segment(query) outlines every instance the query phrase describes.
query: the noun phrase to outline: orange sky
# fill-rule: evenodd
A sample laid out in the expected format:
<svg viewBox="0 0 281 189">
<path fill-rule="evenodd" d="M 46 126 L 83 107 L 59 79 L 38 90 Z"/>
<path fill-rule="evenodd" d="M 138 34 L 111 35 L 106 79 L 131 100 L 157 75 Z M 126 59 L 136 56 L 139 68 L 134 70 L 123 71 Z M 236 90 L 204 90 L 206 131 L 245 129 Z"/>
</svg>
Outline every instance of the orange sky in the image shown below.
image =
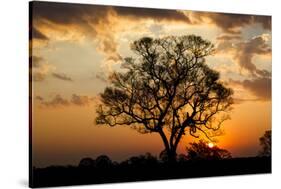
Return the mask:
<svg viewBox="0 0 281 189">
<path fill-rule="evenodd" d="M 98 101 L 98 96 L 108 84 L 107 77 L 113 71 L 121 70 L 120 65 L 122 61 L 121 57 L 132 56 L 129 46 L 131 42 L 144 36 L 161 37 L 168 35 L 183 35 L 194 34 L 199 35 L 215 44 L 217 50 L 215 55 L 206 59 L 207 64 L 212 68 L 220 72 L 222 81 L 234 90 L 235 103 L 231 114 L 231 120 L 226 121 L 223 127 L 223 135 L 217 138 L 217 145 L 230 151 L 233 156 L 251 156 L 256 155 L 259 148 L 258 138 L 267 130 L 271 128 L 271 18 L 267 16 L 238 15 L 185 11 L 150 9 L 135 9 L 116 7 L 90 6 L 36 2 L 33 7 L 32 58 L 32 88 L 33 118 L 32 122 L 33 136 L 33 161 L 35 166 L 77 164 L 82 157 L 95 157 L 102 154 L 106 154 L 114 160 L 121 161 L 131 156 L 149 152 L 157 156 L 164 147 L 158 134 L 140 134 L 127 126 L 110 128 L 105 126 L 98 126 L 94 125 L 95 115 L 95 108 Z M 179 146 L 178 153 L 184 153 L 186 145 L 195 139 L 190 136 L 185 136 Z"/>
</svg>

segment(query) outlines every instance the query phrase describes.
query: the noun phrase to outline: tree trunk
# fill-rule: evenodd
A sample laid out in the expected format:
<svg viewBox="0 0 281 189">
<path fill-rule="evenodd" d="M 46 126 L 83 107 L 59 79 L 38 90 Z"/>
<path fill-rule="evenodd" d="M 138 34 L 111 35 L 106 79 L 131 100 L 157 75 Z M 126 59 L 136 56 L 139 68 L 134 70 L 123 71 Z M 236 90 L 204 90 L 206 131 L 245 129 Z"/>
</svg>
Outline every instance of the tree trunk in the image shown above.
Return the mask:
<svg viewBox="0 0 281 189">
<path fill-rule="evenodd" d="M 158 132 L 160 135 L 164 144 L 166 154 L 167 158 L 167 162 L 170 164 L 174 164 L 176 161 L 176 148 L 178 147 L 174 146 L 174 147 L 169 145 L 168 141 L 166 137 L 166 136 L 162 130 L 159 130 Z"/>
<path fill-rule="evenodd" d="M 173 164 L 176 163 L 176 155 L 177 157 L 176 150 L 175 149 L 171 149 L 167 151 L 168 161 L 169 164 Z"/>
</svg>

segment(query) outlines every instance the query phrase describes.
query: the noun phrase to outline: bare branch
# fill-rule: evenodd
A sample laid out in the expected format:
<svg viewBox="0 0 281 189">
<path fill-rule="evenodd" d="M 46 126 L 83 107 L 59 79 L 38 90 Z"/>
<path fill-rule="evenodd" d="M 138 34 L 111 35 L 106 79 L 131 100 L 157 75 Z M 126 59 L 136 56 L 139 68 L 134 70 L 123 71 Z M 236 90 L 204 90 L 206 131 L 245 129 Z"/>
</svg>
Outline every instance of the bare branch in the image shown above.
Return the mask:
<svg viewBox="0 0 281 189">
<path fill-rule="evenodd" d="M 214 50 L 214 46 L 208 41 L 202 39 L 200 36 L 191 35 L 178 37 L 170 36 L 158 39 L 154 39 L 147 37 L 142 38 L 132 43 L 131 48 L 137 56 L 125 58 L 122 67 L 126 71 L 113 73 L 110 78 L 111 86 L 108 86 L 101 95 L 101 101 L 103 105 L 97 111 L 98 115 L 96 119 L 96 124 L 106 124 L 110 126 L 123 125 L 127 125 L 142 133 L 158 132 L 160 136 L 167 152 L 172 156 L 176 153 L 177 146 L 183 135 L 185 135 L 185 131 L 188 127 L 190 136 L 198 137 L 197 131 L 202 132 L 208 138 L 208 133 L 204 130 L 216 130 L 220 128 L 222 124 L 227 118 L 221 115 L 228 112 L 232 103 L 232 90 L 224 86 L 219 80 L 219 73 L 208 67 L 205 63 L 205 57 L 212 54 Z M 216 118 L 222 116 L 221 120 L 217 121 Z M 170 132 L 166 132 L 165 128 Z"/>
</svg>

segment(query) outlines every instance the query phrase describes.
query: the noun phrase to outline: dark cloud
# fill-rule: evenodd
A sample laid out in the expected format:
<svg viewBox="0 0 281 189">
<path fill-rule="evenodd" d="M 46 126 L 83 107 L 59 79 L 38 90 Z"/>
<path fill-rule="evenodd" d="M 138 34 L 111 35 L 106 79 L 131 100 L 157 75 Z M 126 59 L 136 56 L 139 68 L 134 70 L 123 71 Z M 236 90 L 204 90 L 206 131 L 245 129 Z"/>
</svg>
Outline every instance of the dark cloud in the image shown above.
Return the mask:
<svg viewBox="0 0 281 189">
<path fill-rule="evenodd" d="M 241 40 L 241 35 L 234 35 L 224 34 L 219 36 L 215 39 L 225 41 L 237 40 Z"/>
<path fill-rule="evenodd" d="M 264 77 L 260 78 L 257 78 L 249 80 L 248 79 L 241 81 L 239 81 L 231 80 L 230 83 L 237 84 L 241 86 L 245 89 L 249 91 L 258 98 L 256 99 L 259 100 L 265 100 L 263 101 L 271 100 L 271 78 L 269 77 Z"/>
<path fill-rule="evenodd" d="M 71 103 L 72 103 L 76 105 L 82 106 L 89 105 L 90 103 L 93 99 L 88 96 L 84 96 L 73 94 L 71 99 Z"/>
<path fill-rule="evenodd" d="M 97 23 L 101 20 L 107 20 L 108 13 L 111 11 L 122 17 L 126 17 L 134 19 L 145 19 L 149 18 L 154 19 L 159 21 L 163 20 L 168 21 L 180 21 L 190 23 L 189 19 L 184 13 L 174 10 L 157 9 L 147 8 L 122 7 L 116 6 L 90 5 L 76 4 L 54 3 L 52 2 L 33 2 L 33 15 L 34 19 L 43 19 L 60 24 L 68 24 L 70 25 L 75 23 L 89 25 L 93 23 Z"/>
<path fill-rule="evenodd" d="M 30 36 L 31 39 L 42 40 L 48 40 L 48 37 L 44 35 L 44 34 L 34 27 L 32 27 L 32 34 Z"/>
<path fill-rule="evenodd" d="M 80 4 L 61 3 L 47 2 L 32 2 L 32 12 L 33 18 L 35 22 L 40 21 L 45 22 L 43 21 L 48 21 L 53 22 L 59 24 L 67 24 L 69 25 L 77 23 L 80 24 L 87 24 L 87 20 L 86 15 L 97 15 L 97 17 L 91 19 L 96 19 L 98 20 L 101 15 L 98 13 L 105 13 L 108 8 L 105 6 L 92 6 Z"/>
<path fill-rule="evenodd" d="M 49 101 L 43 101 L 43 99 L 41 100 L 41 104 L 47 107 L 53 107 L 66 106 L 70 105 L 69 101 L 63 98 L 61 95 L 57 94 L 54 98 Z"/>
<path fill-rule="evenodd" d="M 50 67 L 50 66 L 43 57 L 39 56 L 31 56 L 29 57 L 30 65 L 30 72 L 32 80 L 37 82 L 44 81 L 49 71 Z"/>
<path fill-rule="evenodd" d="M 31 63 L 31 67 L 34 68 L 40 68 L 42 66 L 44 59 L 43 57 L 37 56 L 31 56 L 30 58 L 29 56 L 29 60 Z"/>
<path fill-rule="evenodd" d="M 258 97 L 262 100 L 270 100 L 271 98 L 271 78 L 255 78 L 257 79 L 249 80 L 244 80 L 242 83 L 242 84 L 245 88 L 249 90 Z"/>
<path fill-rule="evenodd" d="M 44 98 L 38 95 L 34 98 L 37 100 L 42 101 L 44 100 Z"/>
<path fill-rule="evenodd" d="M 189 23 L 191 23 L 190 19 L 182 12 L 180 12 L 176 10 L 158 9 L 148 8 L 141 8 L 123 7 L 113 7 L 114 11 L 120 16 L 124 16 L 135 20 L 136 19 L 145 19 L 149 18 L 153 19 L 157 21 L 178 21 Z"/>
<path fill-rule="evenodd" d="M 107 83 L 108 81 L 106 75 L 105 76 L 104 72 L 99 72 L 95 74 L 95 78 L 103 82 Z"/>
<path fill-rule="evenodd" d="M 66 74 L 60 73 L 52 73 L 52 76 L 55 78 L 66 81 L 73 81 L 71 77 L 67 76 Z"/>
<path fill-rule="evenodd" d="M 71 105 L 82 106 L 86 106 L 90 105 L 90 103 L 94 101 L 94 98 L 89 96 L 73 94 L 69 101 L 68 99 L 61 96 L 62 95 L 57 94 L 50 100 L 49 101 L 44 99 L 44 98 L 40 96 L 36 96 L 35 99 L 38 100 L 43 107 L 52 107 L 52 108 L 69 106 Z"/>
<path fill-rule="evenodd" d="M 227 33 L 239 33 L 240 31 L 236 29 L 239 29 L 239 27 L 247 25 L 251 23 L 251 21 L 252 17 L 247 15 L 234 14 L 230 14 L 212 13 L 203 13 L 204 16 L 208 16 L 206 17 L 212 20 L 211 21 Z"/>
<path fill-rule="evenodd" d="M 109 6 L 95 5 L 71 4 L 60 3 L 46 2 L 33 2 L 33 22 L 38 28 L 43 27 L 51 28 L 53 30 L 60 30 L 63 26 L 65 31 L 72 31 L 74 30 L 92 37 L 99 42 L 97 48 L 109 58 L 112 60 L 117 60 L 121 57 L 117 52 L 117 46 L 112 29 L 111 23 L 108 17 L 112 8 Z M 70 28 L 74 28 L 73 30 Z"/>
<path fill-rule="evenodd" d="M 33 17 L 35 25 L 47 25 L 50 27 L 55 28 L 54 26 L 50 26 L 50 24 L 62 25 L 69 26 L 69 27 L 74 26 L 82 32 L 94 37 L 99 43 L 97 48 L 106 55 L 106 60 L 116 62 L 122 60 L 121 56 L 117 52 L 117 46 L 114 33 L 112 24 L 113 24 L 108 15 L 115 14 L 120 17 L 124 17 L 135 20 L 144 19 L 150 18 L 159 21 L 174 21 L 189 22 L 189 19 L 181 12 L 174 10 L 151 9 L 139 8 L 115 7 L 110 6 L 94 5 L 72 4 L 59 3 L 43 2 L 33 2 Z"/>
<path fill-rule="evenodd" d="M 217 53 L 219 53 L 223 54 L 228 53 L 232 54 L 234 61 L 238 64 L 240 68 L 246 70 L 251 74 L 254 76 L 267 77 L 271 76 L 271 72 L 268 71 L 263 69 L 258 69 L 255 64 L 254 65 L 253 59 L 255 55 L 271 55 L 272 50 L 269 43 L 270 39 L 270 35 L 264 34 L 252 38 L 252 39 L 245 41 L 234 43 L 228 40 L 219 40 L 219 42 L 217 46 Z"/>
<path fill-rule="evenodd" d="M 259 76 L 264 77 L 271 77 L 271 72 L 267 71 L 269 70 L 264 70 L 256 69 L 256 72 Z"/>
<path fill-rule="evenodd" d="M 226 33 L 236 35 L 241 33 L 241 28 L 247 25 L 255 23 L 259 23 L 266 29 L 271 29 L 271 17 L 267 16 L 244 15 L 238 14 L 212 13 L 194 11 L 189 14 L 184 13 L 181 11 L 160 9 L 142 8 L 120 7 L 116 6 L 90 5 L 64 3 L 44 2 L 33 2 L 33 7 L 32 11 L 34 28 L 37 38 L 47 38 L 49 30 L 43 30 L 47 28 L 54 30 L 63 30 L 63 33 L 70 31 L 77 31 L 81 33 L 92 37 L 98 42 L 97 49 L 106 56 L 105 60 L 117 62 L 123 59 L 117 51 L 118 47 L 116 40 L 116 22 L 120 22 L 115 19 L 111 19 L 111 16 L 116 16 L 132 20 L 132 21 L 144 19 L 152 19 L 158 22 L 179 22 L 196 25 L 204 23 L 208 20 L 220 28 Z M 223 38 L 230 38 L 230 36 L 226 37 Z"/>
<path fill-rule="evenodd" d="M 272 29 L 272 25 L 271 16 L 253 16 L 254 22 L 256 23 L 260 23 L 263 27 L 263 28 L 271 31 Z"/>
<path fill-rule="evenodd" d="M 264 101 L 271 100 L 271 72 L 267 70 L 257 68 L 253 61 L 253 57 L 256 55 L 271 55 L 270 36 L 266 34 L 264 34 L 252 38 L 252 39 L 245 41 L 233 43 L 231 40 L 220 40 L 217 48 L 217 52 L 222 53 L 230 53 L 234 61 L 238 64 L 240 68 L 248 71 L 251 75 L 252 79 L 247 79 L 242 81 L 230 80 L 230 84 L 242 86 L 246 90 L 252 94 L 257 98 L 251 99 L 235 99 L 236 103 L 240 103 L 244 101 L 249 101 L 262 100 Z"/>
<path fill-rule="evenodd" d="M 185 14 L 181 11 L 165 9 L 142 8 L 111 6 L 95 5 L 55 3 L 51 2 L 33 2 L 33 19 L 37 22 L 51 22 L 62 25 L 73 25 L 75 24 L 81 26 L 83 30 L 91 33 L 96 34 L 95 26 L 103 22 L 106 24 L 110 22 L 108 17 L 111 13 L 115 13 L 118 16 L 134 20 L 147 19 L 153 19 L 157 21 L 171 21 L 184 22 L 190 24 L 198 24 L 205 23 L 207 18 L 212 23 L 216 25 L 224 31 L 228 33 L 240 33 L 239 29 L 244 26 L 256 23 L 260 23 L 264 29 L 271 30 L 271 17 L 269 16 L 250 15 L 222 13 L 201 12 L 191 11 L 191 15 Z M 192 15 L 192 19 L 189 18 Z"/>
<path fill-rule="evenodd" d="M 215 24 L 218 27 L 222 29 L 225 33 L 236 34 L 240 34 L 241 32 L 241 28 L 248 25 L 255 24 L 261 24 L 263 28 L 267 30 L 271 30 L 271 18 L 272 17 L 268 16 L 248 15 L 240 14 L 216 13 L 200 12 L 192 12 L 194 23 L 201 24 L 199 23 L 205 22 L 206 19 L 209 19 L 211 23 Z"/>
<path fill-rule="evenodd" d="M 263 76 L 267 76 L 272 75 L 267 71 L 258 69 L 252 60 L 255 55 L 270 55 L 271 53 L 271 47 L 268 45 L 266 37 L 261 35 L 253 38 L 251 40 L 244 42 L 237 43 L 235 48 L 236 48 L 235 58 L 242 69 L 244 69 L 248 70 L 251 74 L 255 75 L 256 74 Z"/>
</svg>

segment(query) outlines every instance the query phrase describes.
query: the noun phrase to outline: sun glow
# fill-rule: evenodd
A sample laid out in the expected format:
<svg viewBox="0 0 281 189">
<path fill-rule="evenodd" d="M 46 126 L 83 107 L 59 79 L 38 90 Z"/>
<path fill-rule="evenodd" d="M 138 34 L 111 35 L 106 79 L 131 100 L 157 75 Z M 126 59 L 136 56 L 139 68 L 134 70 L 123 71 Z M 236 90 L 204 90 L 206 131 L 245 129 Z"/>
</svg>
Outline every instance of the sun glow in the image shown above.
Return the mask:
<svg viewBox="0 0 281 189">
<path fill-rule="evenodd" d="M 213 148 L 214 147 L 214 143 L 210 142 L 209 141 L 208 146 L 209 148 Z"/>
</svg>

